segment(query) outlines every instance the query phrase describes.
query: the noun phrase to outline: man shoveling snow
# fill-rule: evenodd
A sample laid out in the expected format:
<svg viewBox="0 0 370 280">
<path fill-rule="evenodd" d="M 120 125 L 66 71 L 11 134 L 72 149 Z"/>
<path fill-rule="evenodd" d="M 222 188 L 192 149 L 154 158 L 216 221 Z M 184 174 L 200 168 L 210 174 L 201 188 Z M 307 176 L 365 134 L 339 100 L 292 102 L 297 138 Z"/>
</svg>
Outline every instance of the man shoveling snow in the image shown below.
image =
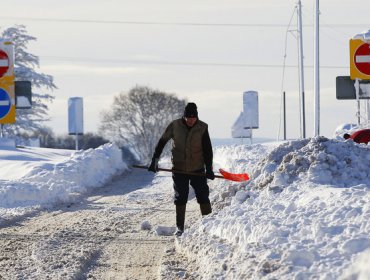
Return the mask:
<svg viewBox="0 0 370 280">
<path fill-rule="evenodd" d="M 161 154 L 167 142 L 171 139 L 173 140 L 172 149 L 172 160 L 173 170 L 203 174 L 205 171 L 205 176 L 198 176 L 174 172 L 172 176 L 175 195 L 174 202 L 176 206 L 176 222 L 177 230 L 175 236 L 181 236 L 184 231 L 186 204 L 188 200 L 189 188 L 189 183 L 193 187 L 197 201 L 200 205 L 201 215 L 209 215 L 212 211 L 211 204 L 209 198 L 209 188 L 207 184 L 207 178 L 213 180 L 215 177 L 212 167 L 213 155 L 212 146 L 208 131 L 208 125 L 198 119 L 198 113 L 196 103 L 188 103 L 185 108 L 183 117 L 175 120 L 169 124 L 159 141 L 157 145 L 148 170 L 154 172 L 158 172 L 158 162 Z"/>
</svg>

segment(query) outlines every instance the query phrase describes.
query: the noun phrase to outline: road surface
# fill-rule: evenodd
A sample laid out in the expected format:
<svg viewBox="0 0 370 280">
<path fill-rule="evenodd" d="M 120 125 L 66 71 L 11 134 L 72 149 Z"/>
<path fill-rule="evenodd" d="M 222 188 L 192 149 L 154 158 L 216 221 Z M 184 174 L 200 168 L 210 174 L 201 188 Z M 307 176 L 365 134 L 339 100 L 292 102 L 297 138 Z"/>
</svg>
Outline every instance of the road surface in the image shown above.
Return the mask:
<svg viewBox="0 0 370 280">
<path fill-rule="evenodd" d="M 190 278 L 189 265 L 185 256 L 178 254 L 174 249 L 175 236 L 171 235 L 158 235 L 155 231 L 157 226 L 161 226 L 167 230 L 175 225 L 175 207 L 172 201 L 172 180 L 169 173 L 159 174 L 155 177 L 144 170 L 133 170 L 131 173 L 117 177 L 110 183 L 79 199 L 74 203 L 62 204 L 51 209 L 41 211 L 31 216 L 0 226 L 0 279 L 146 279 L 163 279 Z M 187 223 L 200 218 L 198 206 L 193 200 L 188 203 L 187 216 Z M 143 221 L 148 221 L 151 229 L 142 229 Z"/>
</svg>

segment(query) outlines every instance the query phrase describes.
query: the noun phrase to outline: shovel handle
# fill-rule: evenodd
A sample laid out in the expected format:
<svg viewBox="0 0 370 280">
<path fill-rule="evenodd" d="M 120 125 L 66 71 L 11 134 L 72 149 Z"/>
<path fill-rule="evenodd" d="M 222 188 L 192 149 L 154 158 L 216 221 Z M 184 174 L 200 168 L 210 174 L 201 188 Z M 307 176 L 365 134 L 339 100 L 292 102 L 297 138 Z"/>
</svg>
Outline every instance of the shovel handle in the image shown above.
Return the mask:
<svg viewBox="0 0 370 280">
<path fill-rule="evenodd" d="M 176 173 L 189 175 L 196 176 L 206 177 L 206 174 L 202 173 L 190 172 L 174 170 L 172 169 L 158 168 L 159 171 L 163 171 Z M 134 165 L 131 166 L 135 168 L 148 169 L 148 166 Z M 226 179 L 223 176 L 219 175 L 215 175 L 215 179 L 216 178 Z"/>
</svg>

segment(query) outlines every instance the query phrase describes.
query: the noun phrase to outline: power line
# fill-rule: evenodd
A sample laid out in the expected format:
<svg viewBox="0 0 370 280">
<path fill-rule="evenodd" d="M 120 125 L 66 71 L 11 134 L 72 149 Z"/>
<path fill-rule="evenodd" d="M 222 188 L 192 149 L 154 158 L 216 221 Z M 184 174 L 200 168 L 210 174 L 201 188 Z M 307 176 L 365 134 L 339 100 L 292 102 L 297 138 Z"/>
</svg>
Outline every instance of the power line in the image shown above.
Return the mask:
<svg viewBox="0 0 370 280">
<path fill-rule="evenodd" d="M 193 61 L 189 62 L 183 61 L 177 61 L 155 60 L 136 60 L 114 59 L 101 59 L 97 58 L 77 57 L 46 56 L 41 56 L 41 59 L 52 61 L 82 62 L 103 63 L 126 64 L 133 64 L 152 65 L 175 66 L 201 66 L 228 67 L 251 68 L 282 68 L 284 65 L 272 64 L 261 64 L 239 63 L 231 63 L 209 62 L 197 62 Z M 322 65 L 321 68 L 332 69 L 340 69 L 349 68 L 349 66 Z M 285 67 L 290 68 L 297 68 L 297 65 L 285 65 Z M 313 68 L 313 65 L 306 65 L 305 68 Z"/>
<path fill-rule="evenodd" d="M 288 34 L 290 31 L 290 29 L 291 23 L 296 12 L 297 6 L 295 6 L 292 14 L 287 27 L 286 30 L 285 38 L 283 62 L 282 70 L 282 76 L 281 91 L 282 97 L 281 95 L 280 106 L 279 122 L 277 134 L 277 139 L 278 141 L 280 136 L 281 122 L 281 117 L 282 113 L 286 113 L 282 110 L 284 99 L 283 101 L 284 95 L 284 86 L 285 72 L 287 53 L 287 49 L 288 43 L 287 45 L 288 39 Z M 284 131 L 286 131 L 286 124 L 284 119 Z M 284 141 L 286 137 L 284 132 Z"/>
<path fill-rule="evenodd" d="M 250 24 L 228 23 L 214 23 L 180 22 L 161 22 L 139 21 L 130 21 L 108 20 L 82 19 L 72 19 L 50 18 L 42 18 L 20 17 L 2 17 L 2 19 L 33 21 L 61 22 L 85 23 L 108 24 L 115 24 L 138 25 L 157 25 L 180 26 L 213 26 L 236 27 L 281 27 L 285 25 L 279 24 Z"/>
<path fill-rule="evenodd" d="M 137 25 L 153 25 L 176 26 L 201 26 L 224 27 L 258 27 L 281 28 L 285 28 L 287 24 L 261 23 L 212 23 L 190 22 L 162 22 L 140 21 L 131 21 L 109 20 L 83 19 L 53 18 L 44 18 L 22 17 L 1 17 L 2 20 L 11 20 L 34 21 L 52 22 L 77 23 L 83 23 L 106 24 L 114 24 Z M 361 27 L 368 26 L 368 23 L 357 23 L 353 24 L 349 23 L 341 23 L 339 24 L 324 24 L 319 27 L 339 27 L 346 28 L 357 27 Z M 306 26 L 313 26 L 311 25 L 303 25 Z"/>
</svg>

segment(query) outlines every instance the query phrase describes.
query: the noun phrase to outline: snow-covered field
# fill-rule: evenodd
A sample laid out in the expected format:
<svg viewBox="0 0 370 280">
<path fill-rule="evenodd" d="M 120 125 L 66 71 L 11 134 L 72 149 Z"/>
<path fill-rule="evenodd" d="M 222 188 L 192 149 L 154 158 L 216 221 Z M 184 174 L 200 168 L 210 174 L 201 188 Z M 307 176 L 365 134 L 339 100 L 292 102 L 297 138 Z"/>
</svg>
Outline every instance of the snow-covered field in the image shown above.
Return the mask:
<svg viewBox="0 0 370 280">
<path fill-rule="evenodd" d="M 370 224 L 370 146 L 317 137 L 311 139 L 250 145 L 232 145 L 215 147 L 214 168 L 221 167 L 233 173 L 248 172 L 252 180 L 246 183 L 239 183 L 223 180 L 216 180 L 210 183 L 214 213 L 187 225 L 184 235 L 176 240 L 177 251 L 187 256 L 194 267 L 191 276 L 197 279 L 370 279 Z M 128 169 L 117 146 L 109 144 L 96 149 L 80 152 L 30 148 L 0 150 L 0 217 L 8 220 L 17 215 L 59 202 L 74 201 L 93 187 L 101 186 L 116 174 Z M 154 192 L 162 180 L 170 183 L 170 178 L 159 173 L 145 191 L 135 193 L 127 198 L 140 200 L 140 193 Z M 160 163 L 167 164 L 165 159 Z M 169 185 L 168 192 L 172 191 Z"/>
</svg>

